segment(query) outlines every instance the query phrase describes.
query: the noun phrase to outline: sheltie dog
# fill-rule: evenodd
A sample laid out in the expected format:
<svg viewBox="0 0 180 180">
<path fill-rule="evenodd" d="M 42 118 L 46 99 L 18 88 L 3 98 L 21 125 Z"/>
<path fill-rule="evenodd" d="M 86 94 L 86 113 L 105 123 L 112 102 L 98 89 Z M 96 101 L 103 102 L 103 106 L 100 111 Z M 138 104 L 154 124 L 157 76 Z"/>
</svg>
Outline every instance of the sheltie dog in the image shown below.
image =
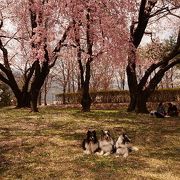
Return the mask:
<svg viewBox="0 0 180 180">
<path fill-rule="evenodd" d="M 101 136 L 99 140 L 99 144 L 100 152 L 96 153 L 99 155 L 104 155 L 106 156 L 114 152 L 114 142 L 111 136 L 109 131 L 106 131 L 102 130 L 102 132 Z"/>
<path fill-rule="evenodd" d="M 96 131 L 94 130 L 92 131 L 88 130 L 86 136 L 86 137 L 83 141 L 82 143 L 82 147 L 84 151 L 85 154 L 93 154 L 97 152 L 99 148 L 99 143 L 96 135 Z"/>
<path fill-rule="evenodd" d="M 123 134 L 119 136 L 118 140 L 117 140 L 115 145 L 116 149 L 116 153 L 117 155 L 122 154 L 125 159 L 129 154 L 129 152 L 135 151 L 139 151 L 137 150 L 139 149 L 131 144 L 131 140 L 128 136 L 127 134 L 123 133 Z"/>
</svg>

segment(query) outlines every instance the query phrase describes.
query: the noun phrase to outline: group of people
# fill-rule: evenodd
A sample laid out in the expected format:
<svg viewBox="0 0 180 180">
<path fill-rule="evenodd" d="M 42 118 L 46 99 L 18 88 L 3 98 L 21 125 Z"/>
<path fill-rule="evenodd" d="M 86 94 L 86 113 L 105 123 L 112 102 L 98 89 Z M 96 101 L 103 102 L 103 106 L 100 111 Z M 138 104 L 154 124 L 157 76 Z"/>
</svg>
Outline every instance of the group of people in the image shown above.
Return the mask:
<svg viewBox="0 0 180 180">
<path fill-rule="evenodd" d="M 157 118 L 172 117 L 178 116 L 178 111 L 177 106 L 172 104 L 173 103 L 168 103 L 168 108 L 166 113 L 166 111 L 163 103 L 161 101 L 158 106 L 156 111 L 154 113 Z"/>
</svg>

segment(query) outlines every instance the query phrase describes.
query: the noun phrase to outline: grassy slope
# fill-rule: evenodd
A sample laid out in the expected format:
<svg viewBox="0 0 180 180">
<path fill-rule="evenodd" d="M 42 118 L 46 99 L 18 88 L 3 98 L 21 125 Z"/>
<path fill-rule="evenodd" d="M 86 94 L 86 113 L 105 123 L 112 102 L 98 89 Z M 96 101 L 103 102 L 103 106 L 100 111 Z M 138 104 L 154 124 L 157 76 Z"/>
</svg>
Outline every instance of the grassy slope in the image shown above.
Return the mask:
<svg viewBox="0 0 180 180">
<path fill-rule="evenodd" d="M 0 109 L 0 176 L 3 179 L 88 179 L 123 179 L 127 180 L 132 179 L 167 179 L 171 180 L 180 179 L 178 165 L 180 165 L 178 148 L 180 145 L 178 134 L 180 122 L 180 118 L 175 118 L 159 119 L 151 117 L 148 115 L 137 115 L 133 113 L 127 113 L 123 110 L 119 111 L 93 111 L 89 113 L 82 113 L 77 110 L 64 110 L 49 108 L 42 108 L 38 114 L 31 113 L 27 110 L 17 110 L 9 108 Z M 88 128 L 96 129 L 99 136 L 100 129 L 109 129 L 116 140 L 122 129 L 126 129 L 128 133 L 134 142 L 140 149 L 138 152 L 134 152 L 126 159 L 112 155 L 105 157 L 99 157 L 95 155 L 84 155 L 80 145 L 83 138 Z"/>
</svg>

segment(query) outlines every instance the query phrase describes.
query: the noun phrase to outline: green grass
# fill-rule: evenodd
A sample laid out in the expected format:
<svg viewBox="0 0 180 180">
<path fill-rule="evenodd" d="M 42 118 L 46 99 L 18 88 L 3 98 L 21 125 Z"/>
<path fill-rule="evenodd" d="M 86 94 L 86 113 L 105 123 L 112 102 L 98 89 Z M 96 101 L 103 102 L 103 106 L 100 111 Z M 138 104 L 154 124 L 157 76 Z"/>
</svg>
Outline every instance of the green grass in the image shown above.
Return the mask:
<svg viewBox="0 0 180 180">
<path fill-rule="evenodd" d="M 180 143 L 179 139 L 180 125 L 180 118 L 173 118 L 159 119 L 145 115 L 132 113 L 128 113 L 124 110 L 94 110 L 88 113 L 83 113 L 78 110 L 53 108 L 48 107 L 40 109 L 40 113 L 30 113 L 28 109 L 20 110 L 19 109 L 7 108 L 0 109 L 0 179 L 72 179 L 96 179 L 94 180 L 108 179 L 117 180 L 122 179 L 126 180 L 133 179 L 158 179 L 164 179 L 173 180 L 180 179 L 179 171 L 180 163 L 179 151 Z M 124 128 L 126 130 L 136 146 L 139 147 L 139 151 L 131 153 L 127 159 L 121 157 L 117 157 L 113 154 L 106 157 L 101 157 L 94 155 L 84 155 L 80 145 L 88 129 L 96 129 L 99 137 L 101 129 L 109 129 L 115 140 Z"/>
</svg>

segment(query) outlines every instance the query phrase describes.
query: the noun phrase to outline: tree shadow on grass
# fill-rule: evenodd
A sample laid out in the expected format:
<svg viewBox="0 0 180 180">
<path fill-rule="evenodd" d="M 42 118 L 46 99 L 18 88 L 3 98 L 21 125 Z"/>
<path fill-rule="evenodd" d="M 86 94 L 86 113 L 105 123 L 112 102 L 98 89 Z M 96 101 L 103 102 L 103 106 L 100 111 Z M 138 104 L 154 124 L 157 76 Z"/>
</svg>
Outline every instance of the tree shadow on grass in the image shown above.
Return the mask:
<svg viewBox="0 0 180 180">
<path fill-rule="evenodd" d="M 4 173 L 8 168 L 9 170 L 9 168 L 11 165 L 11 161 L 7 160 L 7 158 L 5 156 L 4 157 L 0 151 L 1 156 L 0 154 L 0 174 Z"/>
<path fill-rule="evenodd" d="M 149 156 L 152 158 L 156 158 L 160 160 L 168 160 L 166 159 L 178 162 L 180 162 L 180 158 L 178 154 L 179 154 L 180 150 L 180 148 L 178 147 L 171 147 L 167 148 L 161 148 L 155 149 L 150 152 L 149 151 Z"/>
<path fill-rule="evenodd" d="M 132 157 L 128 157 L 127 159 L 120 157 L 116 158 L 114 153 L 111 155 L 106 157 L 102 156 L 92 155 L 85 155 L 78 157 L 74 160 L 75 166 L 77 166 L 78 169 L 82 168 L 83 170 L 84 171 L 88 173 L 91 178 L 96 179 L 122 179 L 129 179 L 133 177 L 132 171 L 142 170 L 146 167 L 148 167 L 148 165 L 144 160 Z"/>
</svg>

